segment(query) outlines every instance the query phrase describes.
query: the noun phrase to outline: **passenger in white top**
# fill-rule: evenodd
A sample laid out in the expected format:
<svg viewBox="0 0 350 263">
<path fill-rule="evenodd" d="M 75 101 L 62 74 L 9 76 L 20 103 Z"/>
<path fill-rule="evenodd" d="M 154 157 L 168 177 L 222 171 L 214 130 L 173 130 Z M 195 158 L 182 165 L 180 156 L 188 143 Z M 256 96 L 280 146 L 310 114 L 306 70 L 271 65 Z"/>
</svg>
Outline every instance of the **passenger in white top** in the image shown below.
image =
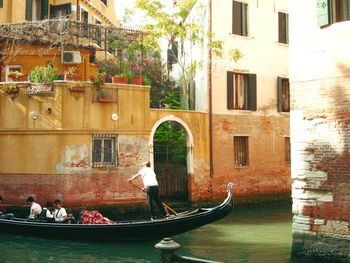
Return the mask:
<svg viewBox="0 0 350 263">
<path fill-rule="evenodd" d="M 31 219 L 36 219 L 40 214 L 42 210 L 41 206 L 37 203 L 34 202 L 34 198 L 31 196 L 30 195 L 27 199 L 28 206 L 29 204 L 30 206 L 30 212 L 28 218 Z"/>
<path fill-rule="evenodd" d="M 55 217 L 55 222 L 64 222 L 67 218 L 67 214 L 65 208 L 62 207 L 61 202 L 59 199 L 57 199 L 53 202 L 55 203 L 55 208 L 56 208 L 53 214 L 54 219 Z"/>
<path fill-rule="evenodd" d="M 153 205 L 153 201 L 155 201 L 160 211 L 164 217 L 168 217 L 169 215 L 164 208 L 162 201 L 160 200 L 159 193 L 158 183 L 156 178 L 156 174 L 150 166 L 150 162 L 148 161 L 143 163 L 143 168 L 136 174 L 132 177 L 128 179 L 129 183 L 136 178 L 140 176 L 141 176 L 142 180 L 143 180 L 144 188 L 142 188 L 143 191 L 147 191 L 148 203 L 149 209 L 151 216 L 151 220 L 154 220 L 156 218 Z"/>
</svg>

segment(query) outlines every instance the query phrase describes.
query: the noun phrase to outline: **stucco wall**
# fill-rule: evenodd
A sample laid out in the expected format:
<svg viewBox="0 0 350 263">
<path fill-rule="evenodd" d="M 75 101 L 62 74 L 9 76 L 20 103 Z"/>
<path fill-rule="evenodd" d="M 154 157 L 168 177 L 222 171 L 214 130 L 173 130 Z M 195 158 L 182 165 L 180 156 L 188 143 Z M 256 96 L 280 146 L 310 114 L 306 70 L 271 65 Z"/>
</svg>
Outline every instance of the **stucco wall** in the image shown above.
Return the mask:
<svg viewBox="0 0 350 263">
<path fill-rule="evenodd" d="M 149 87 L 144 86 L 104 84 L 101 89 L 107 89 L 114 94 L 115 102 L 109 103 L 97 102 L 95 96 L 96 88 L 86 82 L 85 92 L 77 96 L 70 92 L 69 87 L 73 83 L 56 82 L 54 93 L 48 96 L 28 95 L 25 88 L 21 88 L 19 96 L 12 100 L 5 94 L 0 94 L 0 150 L 4 152 L 0 158 L 0 194 L 5 197 L 7 203 L 18 204 L 24 204 L 25 196 L 32 195 L 42 203 L 58 197 L 62 198 L 67 205 L 106 204 L 146 201 L 144 194 L 128 183 L 126 179 L 138 171 L 141 162 L 151 158 L 150 137 L 151 130 L 155 123 L 166 116 L 174 116 L 186 124 L 193 137 L 190 160 L 193 167 L 189 182 L 190 199 L 195 200 L 209 198 L 207 188 L 209 173 L 207 114 L 197 112 L 158 110 L 149 110 Z M 91 164 L 92 140 L 92 134 L 118 134 L 118 148 L 117 155 L 118 165 L 114 167 L 93 168 Z M 32 112 L 36 112 L 38 116 L 35 120 L 31 117 Z M 112 114 L 117 114 L 118 118 L 112 118 Z"/>
</svg>

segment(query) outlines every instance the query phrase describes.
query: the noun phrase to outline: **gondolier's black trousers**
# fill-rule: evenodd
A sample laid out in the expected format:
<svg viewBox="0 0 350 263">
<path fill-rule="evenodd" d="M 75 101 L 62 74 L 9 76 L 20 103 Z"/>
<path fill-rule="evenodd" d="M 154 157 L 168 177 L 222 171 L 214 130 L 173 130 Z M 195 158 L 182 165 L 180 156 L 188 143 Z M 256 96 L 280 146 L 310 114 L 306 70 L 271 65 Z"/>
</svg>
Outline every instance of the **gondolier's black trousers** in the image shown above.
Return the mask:
<svg viewBox="0 0 350 263">
<path fill-rule="evenodd" d="M 155 218 L 156 216 L 154 210 L 154 206 L 153 201 L 155 201 L 160 211 L 163 216 L 166 216 L 167 212 L 165 210 L 159 195 L 159 190 L 158 186 L 149 186 L 147 188 L 148 204 L 150 213 L 152 218 Z"/>
</svg>

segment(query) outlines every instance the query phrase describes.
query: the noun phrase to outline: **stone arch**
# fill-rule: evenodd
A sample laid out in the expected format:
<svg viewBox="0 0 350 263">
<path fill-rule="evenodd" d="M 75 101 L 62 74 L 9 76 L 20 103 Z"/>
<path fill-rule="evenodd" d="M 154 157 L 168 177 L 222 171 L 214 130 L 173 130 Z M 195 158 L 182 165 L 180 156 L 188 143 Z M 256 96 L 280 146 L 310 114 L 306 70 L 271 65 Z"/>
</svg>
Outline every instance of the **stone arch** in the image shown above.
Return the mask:
<svg viewBox="0 0 350 263">
<path fill-rule="evenodd" d="M 189 174 L 193 174 L 194 169 L 193 160 L 193 150 L 194 146 L 193 141 L 193 135 L 189 127 L 186 122 L 179 118 L 171 114 L 170 114 L 158 120 L 153 126 L 150 135 L 149 139 L 150 159 L 151 165 L 154 169 L 154 159 L 153 142 L 155 133 L 158 127 L 163 123 L 167 121 L 174 121 L 180 123 L 186 132 L 187 136 L 187 141 L 186 143 L 188 151 L 187 154 L 187 173 Z"/>
</svg>

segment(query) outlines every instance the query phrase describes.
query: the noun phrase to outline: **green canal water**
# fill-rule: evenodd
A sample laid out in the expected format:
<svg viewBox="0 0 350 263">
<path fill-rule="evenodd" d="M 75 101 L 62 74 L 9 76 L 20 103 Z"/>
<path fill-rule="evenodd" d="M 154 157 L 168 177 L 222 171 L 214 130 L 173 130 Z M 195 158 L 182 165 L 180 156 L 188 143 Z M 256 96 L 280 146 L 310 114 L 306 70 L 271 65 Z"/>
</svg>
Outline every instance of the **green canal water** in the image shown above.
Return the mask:
<svg viewBox="0 0 350 263">
<path fill-rule="evenodd" d="M 177 250 L 177 254 L 225 262 L 239 263 L 248 262 L 266 263 L 293 262 L 290 257 L 291 247 L 291 223 L 292 217 L 290 205 L 275 205 L 260 207 L 243 207 L 235 208 L 231 214 L 222 220 L 192 231 L 171 238 L 182 246 Z M 64 262 L 104 263 L 119 262 L 159 262 L 159 253 L 153 246 L 158 242 L 135 243 L 96 243 L 66 240 L 58 240 L 29 237 L 1 233 L 0 244 L 0 263 L 20 263 L 53 262 L 57 263 Z"/>
</svg>

